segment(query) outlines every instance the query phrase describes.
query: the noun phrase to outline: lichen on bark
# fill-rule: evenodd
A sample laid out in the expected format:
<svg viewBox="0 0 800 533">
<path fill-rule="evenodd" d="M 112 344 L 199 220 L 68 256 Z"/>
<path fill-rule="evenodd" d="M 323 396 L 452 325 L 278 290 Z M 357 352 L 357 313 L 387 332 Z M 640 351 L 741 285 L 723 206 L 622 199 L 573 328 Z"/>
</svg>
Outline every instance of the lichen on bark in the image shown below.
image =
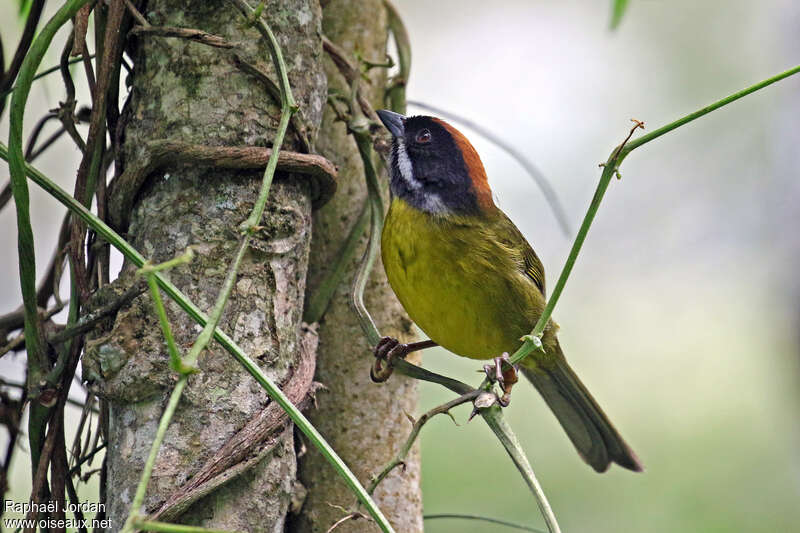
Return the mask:
<svg viewBox="0 0 800 533">
<path fill-rule="evenodd" d="M 226 51 L 183 40 L 146 36 L 137 39 L 130 50 L 134 63 L 131 92 L 123 116 L 121 166 L 136 164 L 148 139 L 168 139 L 216 146 L 239 145 L 271 146 L 280 110 L 259 81 L 237 69 Z M 128 240 L 154 262 L 170 259 L 192 244 L 196 257 L 190 264 L 168 271 L 169 278 L 203 310 L 211 309 L 239 239 L 237 227 L 248 215 L 255 200 L 263 172 L 214 169 L 190 164 L 164 169 L 151 176 L 132 207 Z M 311 227 L 311 203 L 308 182 L 301 176 L 277 175 L 262 223 L 244 260 L 220 325 L 280 384 L 297 356 Z M 96 332 L 87 349 L 84 374 L 95 379 L 93 386 L 109 403 L 107 504 L 114 530 L 122 526 L 167 397 L 176 379 L 168 367 L 166 348 L 149 295 L 145 293 L 119 313 L 108 331 Z M 200 372 L 192 376 L 169 428 L 148 488 L 144 511 L 151 511 L 269 401 L 265 393 L 223 349 L 212 342 L 199 359 Z M 271 453 L 259 465 L 193 505 L 178 521 L 191 524 L 244 531 L 281 531 L 293 493 L 296 463 L 292 431 L 286 430 Z M 268 1 L 264 13 L 285 52 L 290 81 L 312 139 L 317 131 L 325 98 L 325 75 L 321 67 L 320 8 L 311 0 Z M 152 24 L 200 28 L 241 45 L 249 60 L 275 79 L 267 50 L 255 29 L 245 27 L 242 17 L 225 2 L 180 1 L 150 1 L 142 11 Z M 176 305 L 168 303 L 168 312 L 178 344 L 186 348 L 200 330 Z M 290 131 L 283 149 L 299 149 L 299 143 Z M 130 282 L 132 268 L 126 264 L 118 284 Z"/>
</svg>

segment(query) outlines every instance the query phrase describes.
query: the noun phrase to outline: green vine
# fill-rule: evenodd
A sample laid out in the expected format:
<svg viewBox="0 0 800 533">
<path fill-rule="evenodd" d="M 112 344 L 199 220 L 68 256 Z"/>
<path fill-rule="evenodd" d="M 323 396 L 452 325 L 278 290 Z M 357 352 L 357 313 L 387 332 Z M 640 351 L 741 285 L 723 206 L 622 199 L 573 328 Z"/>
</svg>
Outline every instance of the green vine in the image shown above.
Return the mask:
<svg viewBox="0 0 800 533">
<path fill-rule="evenodd" d="M 49 363 L 43 350 L 44 342 L 40 329 L 36 293 L 34 238 L 30 220 L 30 203 L 22 138 L 25 108 L 32 83 L 38 68 L 55 34 L 88 0 L 70 0 L 61 7 L 42 29 L 32 44 L 21 66 L 10 106 L 10 115 L 8 157 L 11 186 L 15 204 L 17 218 L 19 273 L 24 312 L 24 331 L 28 361 L 28 381 L 29 399 L 32 400 L 28 425 L 30 448 L 33 466 L 38 464 L 49 410 L 38 402 L 36 396 L 37 386 L 47 375 Z"/>
<path fill-rule="evenodd" d="M 604 195 L 612 178 L 618 171 L 620 165 L 631 151 L 671 131 L 754 92 L 800 72 L 800 66 L 796 66 L 775 76 L 771 77 L 715 102 L 699 110 L 682 117 L 639 138 L 621 145 L 614 149 L 604 165 L 596 191 L 581 225 L 557 282 L 542 314 L 530 334 L 524 337 L 522 346 L 510 357 L 509 364 L 517 364 L 534 350 L 541 347 L 540 338 L 570 275 Z"/>
</svg>

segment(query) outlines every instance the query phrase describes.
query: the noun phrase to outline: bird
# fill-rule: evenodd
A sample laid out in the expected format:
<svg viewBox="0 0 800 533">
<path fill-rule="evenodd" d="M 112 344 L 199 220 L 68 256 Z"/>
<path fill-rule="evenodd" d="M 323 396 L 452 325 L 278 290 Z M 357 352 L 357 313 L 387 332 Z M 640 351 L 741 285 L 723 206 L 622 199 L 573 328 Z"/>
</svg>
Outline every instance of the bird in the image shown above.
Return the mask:
<svg viewBox="0 0 800 533">
<path fill-rule="evenodd" d="M 408 352 L 437 344 L 454 354 L 478 360 L 494 360 L 498 379 L 513 382 L 516 376 L 501 361 L 521 346 L 521 337 L 530 333 L 546 305 L 545 276 L 542 262 L 516 226 L 495 203 L 482 160 L 470 141 L 453 126 L 438 118 L 423 115 L 407 117 L 389 110 L 378 110 L 378 116 L 393 137 L 388 163 L 391 199 L 381 235 L 381 257 L 389 284 L 410 318 L 431 340 L 404 345 L 386 336 L 376 346 L 376 355 L 405 356 Z M 583 460 L 598 472 L 605 472 L 612 463 L 636 472 L 644 471 L 641 463 L 565 359 L 557 337 L 558 325 L 549 319 L 541 337 L 542 351 L 534 351 L 520 362 L 520 371 L 538 390 Z"/>
</svg>

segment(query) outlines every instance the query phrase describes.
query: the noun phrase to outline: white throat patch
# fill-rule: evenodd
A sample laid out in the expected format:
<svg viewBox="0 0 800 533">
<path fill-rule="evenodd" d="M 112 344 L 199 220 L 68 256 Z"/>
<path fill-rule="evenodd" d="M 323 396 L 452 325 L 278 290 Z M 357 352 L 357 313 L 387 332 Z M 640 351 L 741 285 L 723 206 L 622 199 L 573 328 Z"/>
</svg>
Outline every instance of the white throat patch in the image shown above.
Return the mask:
<svg viewBox="0 0 800 533">
<path fill-rule="evenodd" d="M 411 189 L 418 190 L 422 185 L 419 181 L 414 178 L 412 164 L 407 152 L 404 140 L 401 138 L 397 138 L 397 148 L 396 153 L 397 163 L 401 176 Z"/>
<path fill-rule="evenodd" d="M 404 140 L 401 138 L 396 138 L 397 148 L 395 152 L 396 163 L 402 179 L 412 191 L 419 191 L 414 195 L 416 199 L 415 207 L 433 215 L 443 215 L 449 212 L 449 210 L 444 203 L 439 195 L 428 191 L 421 191 L 423 183 L 414 177 L 413 167 L 408 154 Z"/>
</svg>

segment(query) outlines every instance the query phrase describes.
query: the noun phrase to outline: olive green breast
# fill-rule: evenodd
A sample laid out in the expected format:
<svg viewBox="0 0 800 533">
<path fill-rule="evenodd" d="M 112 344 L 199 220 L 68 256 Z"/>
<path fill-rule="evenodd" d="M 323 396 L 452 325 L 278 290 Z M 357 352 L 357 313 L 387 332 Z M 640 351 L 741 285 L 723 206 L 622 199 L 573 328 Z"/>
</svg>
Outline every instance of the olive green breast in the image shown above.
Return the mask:
<svg viewBox="0 0 800 533">
<path fill-rule="evenodd" d="M 503 232 L 491 215 L 465 216 L 434 216 L 416 209 L 396 197 L 391 204 L 382 235 L 382 258 L 388 279 L 395 293 L 413 321 L 434 341 L 456 354 L 477 359 L 486 359 L 498 356 L 504 351 L 513 352 L 520 344 L 520 337 L 530 332 L 544 307 L 544 297 L 531 279 L 525 275 L 521 255 L 498 231 Z M 500 212 L 504 221 L 511 222 Z"/>
</svg>

